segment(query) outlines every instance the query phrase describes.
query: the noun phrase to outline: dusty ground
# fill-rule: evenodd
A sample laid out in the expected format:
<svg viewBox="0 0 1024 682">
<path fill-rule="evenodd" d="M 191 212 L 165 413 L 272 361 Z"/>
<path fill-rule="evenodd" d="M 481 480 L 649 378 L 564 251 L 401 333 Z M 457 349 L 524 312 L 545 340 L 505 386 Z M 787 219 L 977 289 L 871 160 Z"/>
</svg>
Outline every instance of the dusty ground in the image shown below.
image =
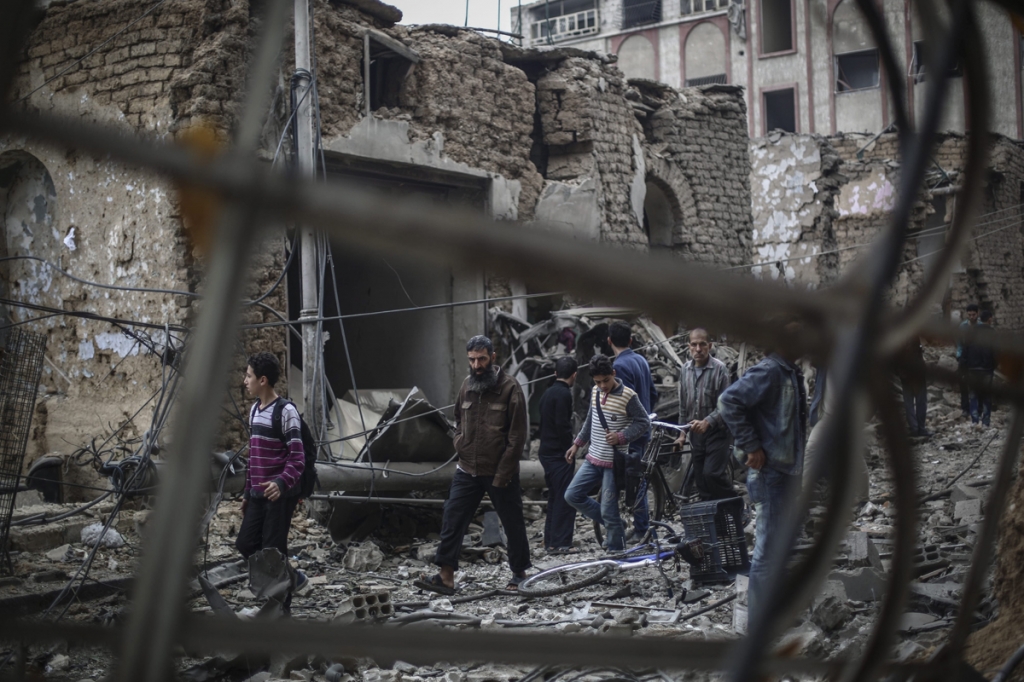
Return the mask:
<svg viewBox="0 0 1024 682">
<path fill-rule="evenodd" d="M 341 608 L 342 618 L 353 619 L 347 603 L 353 595 L 389 593 L 395 620 L 425 618 L 428 611 L 439 619 L 418 622 L 415 627 L 535 628 L 594 636 L 735 638 L 733 602 L 692 618 L 686 616 L 735 592 L 735 585 L 690 585 L 685 562 L 681 573 L 668 569 L 675 595 L 687 594 L 693 603 L 675 603 L 655 568 L 645 568 L 611 577 L 604 583 L 560 596 L 531 600 L 501 593 L 472 601 L 465 598 L 504 587 L 509 575 L 502 548 L 476 547 L 482 527 L 472 526 L 458 579 L 461 591 L 449 600 L 414 588 L 413 580 L 434 570 L 429 563 L 437 536 L 401 537 L 402 515 L 413 514 L 421 524 L 438 510 L 394 511 L 381 535 L 353 545 L 334 544 L 324 525 L 309 517 L 295 521 L 289 543 L 295 564 L 308 575 L 313 589 L 293 600 L 293 618 L 332 619 Z M 922 506 L 918 574 L 895 656 L 902 660 L 926 656 L 943 638 L 951 622 L 981 516 L 972 499 L 985 495 L 1002 442 L 1007 411 L 996 408 L 991 429 L 975 428 L 961 419 L 958 393 L 931 388 L 928 425 L 934 437 L 914 445 L 921 493 L 941 492 L 984 449 L 978 462 L 959 479 L 957 489 Z M 791 635 L 806 656 L 854 655 L 865 644 L 877 611 L 877 595 L 857 587 L 872 581 L 862 576 L 842 588 L 832 581 Z M 81 601 L 71 604 L 64 617 L 73 621 L 102 624 L 119 622 L 129 604 L 123 591 L 137 562 L 146 511 L 123 511 L 117 525 L 126 542 L 120 549 L 99 549 Z M 62 531 L 68 546 L 59 552 L 23 551 L 14 554 L 15 577 L 0 580 L 0 610 L 39 614 L 80 566 L 88 548 L 74 540 L 74 527 Z M 325 675 L 331 661 L 307 659 L 276 664 L 274 673 L 282 678 L 410 682 L 444 676 L 447 682 L 520 679 L 529 669 L 485 664 L 465 664 L 441 669 L 419 668 L 401 662 L 384 671 L 368 660 L 351 661 Z M 869 439 L 870 501 L 858 508 L 852 530 L 866 533 L 878 554 L 859 558 L 850 541 L 841 549 L 832 578 L 848 580 L 851 573 L 876 571 L 880 578 L 887 569 L 892 525 L 891 481 L 872 434 Z M 109 673 L 110 655 L 97 649 L 58 647 L 29 649 L 30 670 L 51 680 L 100 680 Z M 216 566 L 236 560 L 232 542 L 241 518 L 237 500 L 221 503 L 196 562 Z M 270 670 L 219 666 L 209 659 L 181 659 L 178 668 L 187 679 L 271 680 Z M 527 507 L 528 531 L 537 570 L 568 561 L 566 557 L 544 555 L 541 540 L 544 519 L 539 507 Z M 260 607 L 243 576 L 222 583 L 219 591 L 233 611 L 245 615 Z M 601 553 L 589 523 L 577 520 L 575 560 Z M 978 627 L 994 617 L 996 608 L 987 589 Z M 196 591 L 188 605 L 196 612 L 211 611 L 206 599 Z M 84 593 L 104 583 L 116 589 L 99 599 Z M 109 510 L 100 505 L 80 525 L 104 519 Z"/>
</svg>

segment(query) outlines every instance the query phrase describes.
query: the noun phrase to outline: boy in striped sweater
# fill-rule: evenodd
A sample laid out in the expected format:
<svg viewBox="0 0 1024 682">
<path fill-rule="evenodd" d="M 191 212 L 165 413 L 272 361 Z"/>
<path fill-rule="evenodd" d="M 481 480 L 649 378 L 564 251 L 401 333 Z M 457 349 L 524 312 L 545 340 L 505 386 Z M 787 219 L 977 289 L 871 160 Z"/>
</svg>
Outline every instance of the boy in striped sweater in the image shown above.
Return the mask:
<svg viewBox="0 0 1024 682">
<path fill-rule="evenodd" d="M 296 408 L 291 402 L 284 405 L 281 414 L 281 434 L 275 433 L 272 421 L 275 403 L 280 399 L 274 387 L 280 375 L 280 366 L 276 356 L 266 351 L 249 356 L 244 383 L 249 394 L 259 400 L 250 409 L 250 450 L 242 507 L 243 520 L 236 539 L 236 548 L 246 558 L 263 549 L 272 547 L 278 549 L 284 557 L 288 557 L 287 540 L 292 516 L 299 500 L 299 484 L 305 463 L 304 451 L 301 436 L 301 421 Z"/>
<path fill-rule="evenodd" d="M 650 418 L 635 392 L 616 379 L 611 359 L 599 353 L 590 360 L 589 369 L 594 385 L 591 393 L 589 414 L 573 444 L 566 453 L 567 461 L 572 462 L 580 448 L 589 442 L 590 448 L 581 467 L 576 473 L 565 495 L 565 500 L 585 516 L 605 525 L 607 536 L 607 550 L 612 551 L 624 550 L 624 530 L 618 507 L 618 490 L 615 483 L 614 468 L 614 454 L 617 448 L 626 451 L 629 443 L 647 434 L 650 428 Z M 599 482 L 602 490 L 600 505 L 587 495 Z"/>
</svg>

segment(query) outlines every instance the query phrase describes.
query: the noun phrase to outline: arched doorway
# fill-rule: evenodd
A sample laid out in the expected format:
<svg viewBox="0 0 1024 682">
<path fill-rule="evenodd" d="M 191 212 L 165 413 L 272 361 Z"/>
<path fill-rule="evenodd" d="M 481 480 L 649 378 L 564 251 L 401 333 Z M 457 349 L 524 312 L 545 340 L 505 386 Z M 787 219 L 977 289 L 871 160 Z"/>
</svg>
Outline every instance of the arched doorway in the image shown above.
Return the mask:
<svg viewBox="0 0 1024 682">
<path fill-rule="evenodd" d="M 8 151 L 0 154 L 0 258 L 30 254 L 55 263 L 59 255 L 60 236 L 56 230 L 57 203 L 55 186 L 49 172 L 39 159 L 25 151 Z M 52 286 L 53 273 L 40 261 L 27 260 L 0 260 L 0 297 L 10 299 L 57 306 L 60 302 Z M 0 327 L 17 319 L 27 319 L 26 311 L 15 312 L 0 303 Z"/>
</svg>

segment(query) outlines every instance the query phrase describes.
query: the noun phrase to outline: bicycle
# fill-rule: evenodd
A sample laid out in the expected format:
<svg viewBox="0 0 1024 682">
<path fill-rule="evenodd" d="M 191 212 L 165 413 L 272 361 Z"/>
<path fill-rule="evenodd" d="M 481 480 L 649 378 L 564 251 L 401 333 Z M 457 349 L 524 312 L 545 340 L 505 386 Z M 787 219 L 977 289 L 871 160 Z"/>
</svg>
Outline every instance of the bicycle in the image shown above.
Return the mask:
<svg viewBox="0 0 1024 682">
<path fill-rule="evenodd" d="M 692 566 L 700 565 L 708 550 L 725 543 L 706 544 L 699 538 L 687 540 L 666 523 L 652 520 L 643 542 L 617 556 L 565 564 L 551 568 L 528 577 L 519 584 L 518 593 L 526 598 L 535 598 L 559 595 L 599 583 L 612 574 L 652 565 L 657 567 L 667 585 L 669 597 L 673 596 L 672 584 L 661 564 L 670 559 L 674 561 L 677 573 L 680 569 L 679 559 L 683 559 Z M 651 531 L 656 527 L 664 529 L 667 533 L 664 541 L 659 540 L 657 534 Z"/>
<path fill-rule="evenodd" d="M 675 439 L 670 432 L 682 433 L 689 430 L 689 425 L 678 425 L 655 420 L 658 414 L 650 414 L 652 429 L 651 438 L 645 448 L 641 461 L 641 473 L 636 502 L 631 505 L 627 503 L 624 496 L 620 496 L 619 505 L 625 535 L 627 536 L 633 531 L 634 515 L 642 495 L 646 495 L 648 504 L 648 513 L 651 521 L 660 521 L 674 514 L 678 506 L 678 495 L 673 491 L 686 489 L 687 483 L 693 479 L 690 463 L 683 472 L 680 487 L 675 487 L 663 468 L 677 456 L 681 457 L 689 451 L 688 443 L 679 450 L 674 449 Z M 604 531 L 602 525 L 595 521 L 594 530 L 597 541 L 604 544 Z M 674 448 L 667 452 L 663 452 L 666 445 Z M 596 497 L 599 504 L 601 499 L 601 491 Z M 682 471 L 682 466 L 676 466 L 675 471 Z M 678 480 L 678 476 L 672 478 Z"/>
</svg>

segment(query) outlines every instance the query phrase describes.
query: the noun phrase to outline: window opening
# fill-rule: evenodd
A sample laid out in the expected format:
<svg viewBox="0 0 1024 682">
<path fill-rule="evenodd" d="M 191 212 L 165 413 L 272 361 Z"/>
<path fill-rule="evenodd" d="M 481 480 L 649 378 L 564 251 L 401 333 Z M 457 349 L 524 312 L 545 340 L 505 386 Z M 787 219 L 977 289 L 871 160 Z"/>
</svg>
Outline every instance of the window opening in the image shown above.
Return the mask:
<svg viewBox="0 0 1024 682">
<path fill-rule="evenodd" d="M 920 83 L 926 81 L 926 66 L 928 58 L 927 47 L 924 41 L 913 41 L 912 61 L 909 75 L 913 77 L 914 83 Z M 962 65 L 958 60 L 947 74 L 947 78 L 962 77 Z"/>
<path fill-rule="evenodd" d="M 791 0 L 761 0 L 761 54 L 768 54 L 794 50 L 793 35 L 792 6 Z"/>
<path fill-rule="evenodd" d="M 877 47 L 868 50 L 836 55 L 835 62 L 836 93 L 856 91 L 878 87 L 880 82 L 879 57 Z"/>
<path fill-rule="evenodd" d="M 774 130 L 796 133 L 796 110 L 795 89 L 787 88 L 763 93 L 765 124 L 765 133 Z"/>
<path fill-rule="evenodd" d="M 531 40 L 536 41 L 549 41 L 554 42 L 575 37 L 599 33 L 598 10 L 596 0 L 560 0 L 553 2 L 548 2 L 543 6 L 532 9 Z"/>
<path fill-rule="evenodd" d="M 662 18 L 662 4 L 661 0 L 623 0 L 623 19 L 622 28 L 625 29 L 642 25 L 660 22 Z"/>
<path fill-rule="evenodd" d="M 364 36 L 364 95 L 367 115 L 382 107 L 390 108 L 399 106 L 399 98 L 402 86 L 412 66 L 420 61 L 419 54 L 393 38 L 370 29 Z"/>
<path fill-rule="evenodd" d="M 689 15 L 728 9 L 731 0 L 681 0 L 680 11 L 682 15 Z"/>
</svg>

